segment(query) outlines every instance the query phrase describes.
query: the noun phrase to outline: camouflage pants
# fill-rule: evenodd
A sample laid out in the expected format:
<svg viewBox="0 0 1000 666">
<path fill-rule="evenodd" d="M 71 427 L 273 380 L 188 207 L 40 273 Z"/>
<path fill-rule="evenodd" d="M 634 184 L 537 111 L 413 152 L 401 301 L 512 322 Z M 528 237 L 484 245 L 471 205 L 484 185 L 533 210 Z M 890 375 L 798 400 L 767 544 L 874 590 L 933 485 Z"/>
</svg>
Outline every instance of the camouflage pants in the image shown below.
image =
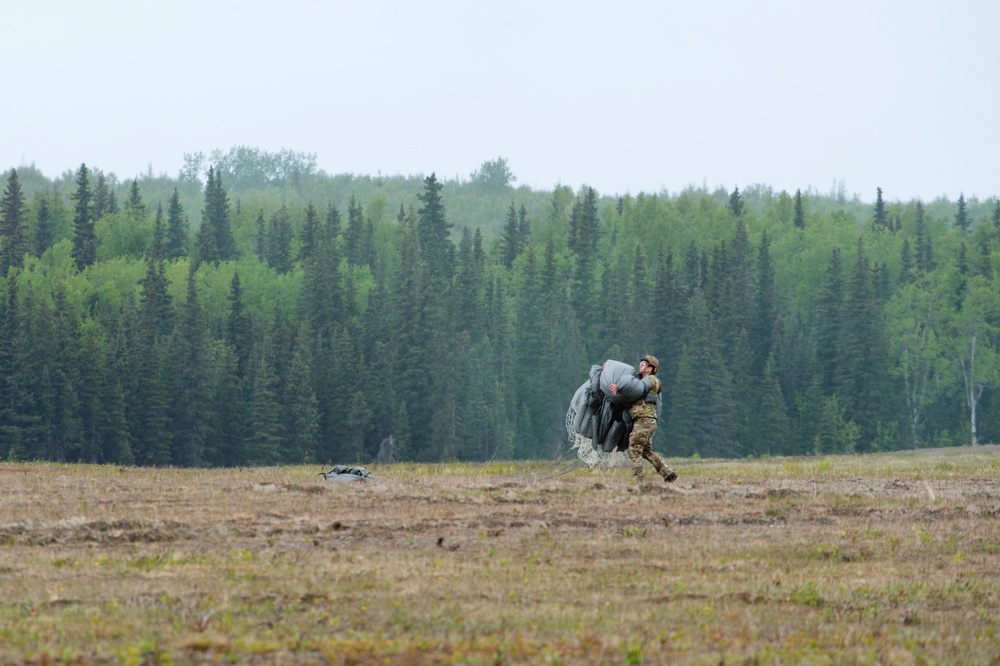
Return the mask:
<svg viewBox="0 0 1000 666">
<path fill-rule="evenodd" d="M 644 473 L 642 461 L 643 457 L 650 462 L 659 475 L 665 478 L 673 471 L 669 466 L 665 464 L 658 454 L 653 451 L 651 442 L 657 426 L 656 418 L 642 417 L 635 420 L 629 438 L 628 455 L 632 462 L 632 472 L 633 480 L 637 483 L 642 482 Z"/>
</svg>

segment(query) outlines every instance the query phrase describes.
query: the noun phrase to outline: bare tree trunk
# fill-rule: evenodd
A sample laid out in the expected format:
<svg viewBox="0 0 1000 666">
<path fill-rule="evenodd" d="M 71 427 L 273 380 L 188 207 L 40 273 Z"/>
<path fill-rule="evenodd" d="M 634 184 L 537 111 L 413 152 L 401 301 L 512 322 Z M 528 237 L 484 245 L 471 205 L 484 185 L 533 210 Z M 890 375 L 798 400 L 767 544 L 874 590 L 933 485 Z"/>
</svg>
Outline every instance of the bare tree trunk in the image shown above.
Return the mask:
<svg viewBox="0 0 1000 666">
<path fill-rule="evenodd" d="M 981 396 L 983 390 L 983 386 L 976 388 L 974 384 L 974 373 L 976 354 L 976 342 L 977 336 L 973 332 L 970 342 L 970 351 L 968 367 L 967 368 L 964 359 L 962 361 L 963 376 L 965 385 L 965 395 L 970 417 L 970 428 L 971 444 L 974 446 L 978 444 L 977 424 L 976 415 L 978 400 Z"/>
</svg>

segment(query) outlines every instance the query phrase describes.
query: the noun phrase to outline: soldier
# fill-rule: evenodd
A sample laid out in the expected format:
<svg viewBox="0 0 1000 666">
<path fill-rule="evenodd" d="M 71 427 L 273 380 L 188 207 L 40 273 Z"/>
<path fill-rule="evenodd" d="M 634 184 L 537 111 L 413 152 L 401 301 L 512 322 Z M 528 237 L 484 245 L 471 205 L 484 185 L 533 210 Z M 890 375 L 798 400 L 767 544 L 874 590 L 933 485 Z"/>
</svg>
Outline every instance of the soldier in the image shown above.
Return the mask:
<svg viewBox="0 0 1000 666">
<path fill-rule="evenodd" d="M 633 480 L 637 483 L 641 483 L 644 475 L 642 458 L 648 460 L 667 483 L 675 481 L 679 475 L 666 464 L 652 448 L 652 439 L 657 427 L 657 413 L 663 384 L 656 375 L 659 365 L 657 357 L 646 355 L 640 360 L 637 371 L 638 377 L 650 386 L 646 395 L 635 402 L 630 408 L 633 424 L 629 439 L 628 455 L 632 461 L 632 470 Z M 617 384 L 610 384 L 612 394 L 617 394 Z"/>
</svg>

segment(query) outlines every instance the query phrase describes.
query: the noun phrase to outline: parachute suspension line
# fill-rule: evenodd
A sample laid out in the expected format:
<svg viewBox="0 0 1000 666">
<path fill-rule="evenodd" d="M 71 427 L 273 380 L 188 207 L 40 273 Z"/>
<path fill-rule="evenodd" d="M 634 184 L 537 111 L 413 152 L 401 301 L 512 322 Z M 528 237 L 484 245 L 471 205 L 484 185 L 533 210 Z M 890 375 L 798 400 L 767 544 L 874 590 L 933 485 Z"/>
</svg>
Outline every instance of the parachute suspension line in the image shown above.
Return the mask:
<svg viewBox="0 0 1000 666">
<path fill-rule="evenodd" d="M 592 440 L 576 432 L 571 448 L 575 449 L 578 458 L 591 468 L 610 468 L 621 467 L 632 464 L 626 452 L 616 450 L 609 452 L 594 448 Z"/>
<path fill-rule="evenodd" d="M 577 411 L 572 407 L 567 411 L 566 426 L 570 449 L 575 451 L 577 457 L 591 469 L 621 467 L 632 464 L 626 452 L 617 450 L 606 452 L 599 448 L 593 446 L 593 440 L 576 431 L 574 425 L 577 419 Z"/>
</svg>

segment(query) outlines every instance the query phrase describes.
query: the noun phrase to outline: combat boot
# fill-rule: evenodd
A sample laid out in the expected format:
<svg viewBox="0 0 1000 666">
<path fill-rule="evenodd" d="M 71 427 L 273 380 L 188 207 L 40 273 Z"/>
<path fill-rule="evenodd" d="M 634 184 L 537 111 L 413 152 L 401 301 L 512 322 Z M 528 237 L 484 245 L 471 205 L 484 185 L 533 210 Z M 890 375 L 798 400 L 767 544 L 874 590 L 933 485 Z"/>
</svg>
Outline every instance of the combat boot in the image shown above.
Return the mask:
<svg viewBox="0 0 1000 666">
<path fill-rule="evenodd" d="M 663 476 L 665 482 L 670 483 L 674 482 L 678 478 L 678 474 L 672 470 L 664 471 Z"/>
</svg>

